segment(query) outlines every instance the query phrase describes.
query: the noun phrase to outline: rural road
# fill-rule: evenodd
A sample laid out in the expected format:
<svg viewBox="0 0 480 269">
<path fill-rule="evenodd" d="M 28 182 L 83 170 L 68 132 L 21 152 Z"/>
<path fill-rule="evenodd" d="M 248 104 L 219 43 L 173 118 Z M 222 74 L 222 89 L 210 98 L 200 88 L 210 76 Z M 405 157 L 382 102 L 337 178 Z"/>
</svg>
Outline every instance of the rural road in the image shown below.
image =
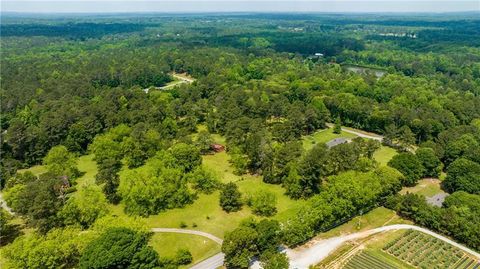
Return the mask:
<svg viewBox="0 0 480 269">
<path fill-rule="evenodd" d="M 349 129 L 342 127 L 342 131 L 356 135 L 360 137 L 376 140 L 382 142 L 383 138 L 383 136 L 376 134 L 369 134 L 362 132 L 360 132 Z M 334 128 L 334 124 L 330 123 L 325 124 L 330 128 Z"/>
<path fill-rule="evenodd" d="M 217 243 L 221 245 L 223 242 L 223 240 L 211 234 L 205 232 L 194 230 L 181 229 L 173 228 L 151 228 L 152 232 L 159 233 L 159 232 L 168 233 L 176 233 L 189 234 L 201 236 L 208 238 Z"/>
<path fill-rule="evenodd" d="M 314 239 L 302 246 L 296 249 L 288 249 L 285 251 L 290 261 L 290 268 L 302 269 L 307 268 L 311 265 L 317 264 L 328 256 L 345 242 L 362 238 L 381 232 L 393 230 L 410 229 L 419 231 L 437 238 L 450 244 L 480 259 L 480 254 L 443 236 L 424 228 L 412 225 L 402 224 L 398 224 L 396 225 L 389 225 L 365 231 L 342 236 L 334 237 L 323 240 L 318 240 Z"/>
<path fill-rule="evenodd" d="M 223 240 L 211 234 L 205 232 L 194 230 L 181 229 L 173 228 L 151 228 L 152 232 L 159 233 L 178 233 L 196 235 L 205 237 L 221 245 L 223 244 Z M 225 256 L 223 253 L 219 253 L 198 263 L 189 268 L 194 269 L 214 269 L 219 267 L 223 265 Z"/>
</svg>

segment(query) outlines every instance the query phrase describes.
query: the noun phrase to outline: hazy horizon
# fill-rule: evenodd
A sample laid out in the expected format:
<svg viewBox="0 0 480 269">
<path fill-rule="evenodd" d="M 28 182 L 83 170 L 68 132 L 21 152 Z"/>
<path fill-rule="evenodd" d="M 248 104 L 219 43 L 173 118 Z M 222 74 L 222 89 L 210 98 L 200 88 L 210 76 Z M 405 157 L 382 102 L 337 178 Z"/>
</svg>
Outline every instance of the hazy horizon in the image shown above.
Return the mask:
<svg viewBox="0 0 480 269">
<path fill-rule="evenodd" d="M 80 1 L 76 0 L 68 1 L 19 0 L 15 1 L 1 1 L 1 10 L 4 14 L 8 12 L 23 13 L 41 13 L 45 14 L 54 13 L 216 13 L 239 12 L 281 12 L 304 13 L 407 13 L 434 13 L 457 12 L 480 11 L 480 1 L 452 1 L 448 0 L 432 1 L 412 1 L 406 0 L 388 1 L 384 0 L 354 1 L 333 0 L 323 1 L 315 0 L 305 1 L 280 1 L 264 0 L 260 1 L 252 0 L 239 1 L 235 0 L 219 1 L 206 1 L 202 0 L 196 1 L 187 0 L 175 1 L 150 1 L 146 0 L 138 1 L 100 0 L 92 0 Z"/>
</svg>

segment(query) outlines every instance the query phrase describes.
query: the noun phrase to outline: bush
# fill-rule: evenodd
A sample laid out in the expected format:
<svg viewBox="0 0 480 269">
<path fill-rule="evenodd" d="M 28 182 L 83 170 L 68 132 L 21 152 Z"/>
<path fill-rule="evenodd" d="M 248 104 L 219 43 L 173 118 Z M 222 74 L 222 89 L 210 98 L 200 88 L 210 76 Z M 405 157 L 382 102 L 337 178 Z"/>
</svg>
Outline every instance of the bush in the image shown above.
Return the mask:
<svg viewBox="0 0 480 269">
<path fill-rule="evenodd" d="M 237 185 L 231 182 L 225 185 L 220 194 L 220 205 L 224 211 L 229 212 L 227 213 L 232 212 L 238 211 L 242 208 L 241 194 L 238 189 Z"/>
<path fill-rule="evenodd" d="M 180 249 L 176 252 L 175 259 L 176 264 L 181 265 L 185 265 L 190 264 L 193 260 L 193 259 L 192 255 L 188 249 Z"/>
<path fill-rule="evenodd" d="M 396 155 L 388 162 L 388 166 L 395 168 L 399 171 L 405 176 L 403 184 L 406 186 L 414 186 L 417 182 L 424 174 L 425 169 L 420 161 L 415 154 L 408 153 L 401 153 Z"/>
<path fill-rule="evenodd" d="M 258 192 L 251 197 L 250 197 L 248 201 L 248 205 L 252 208 L 252 212 L 257 215 L 262 216 L 271 216 L 275 214 L 277 210 L 276 207 L 277 200 L 275 195 L 274 193 L 265 191 L 266 192 Z"/>
</svg>

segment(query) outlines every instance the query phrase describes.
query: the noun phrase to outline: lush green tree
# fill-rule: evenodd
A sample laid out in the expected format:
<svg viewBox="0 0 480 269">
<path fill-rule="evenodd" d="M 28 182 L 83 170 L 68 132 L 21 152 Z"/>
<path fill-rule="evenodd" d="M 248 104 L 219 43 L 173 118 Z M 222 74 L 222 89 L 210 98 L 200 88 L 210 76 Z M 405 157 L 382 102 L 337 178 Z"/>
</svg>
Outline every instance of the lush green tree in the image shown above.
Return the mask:
<svg viewBox="0 0 480 269">
<path fill-rule="evenodd" d="M 193 260 L 193 259 L 192 255 L 188 249 L 180 249 L 176 252 L 175 257 L 175 262 L 179 265 L 185 265 L 190 264 Z"/>
<path fill-rule="evenodd" d="M 275 194 L 271 192 L 267 191 L 260 191 L 256 193 L 255 193 L 248 198 L 248 204 L 251 208 L 253 213 L 260 216 L 271 216 L 275 214 L 277 210 L 276 207 L 277 200 Z"/>
<path fill-rule="evenodd" d="M 199 166 L 193 171 L 186 175 L 188 181 L 193 184 L 193 188 L 199 191 L 204 193 L 209 194 L 219 188 L 220 183 L 216 176 L 214 172 L 202 166 Z"/>
<path fill-rule="evenodd" d="M 333 129 L 333 133 L 338 134 L 340 134 L 342 130 L 342 123 L 340 117 L 337 117 L 335 121 L 334 127 Z"/>
<path fill-rule="evenodd" d="M 388 163 L 389 166 L 394 168 L 401 172 L 405 176 L 403 184 L 406 186 L 414 186 L 417 182 L 424 174 L 425 169 L 422 164 L 420 160 L 413 154 L 409 153 L 401 153 L 394 156 Z"/>
<path fill-rule="evenodd" d="M 0 208 L 0 232 L 1 230 L 0 237 L 0 246 L 3 246 L 10 243 L 17 237 L 21 234 L 20 228 L 19 225 L 11 223 L 12 217 L 11 213 L 2 208 Z"/>
<path fill-rule="evenodd" d="M 281 253 L 273 251 L 268 251 L 270 252 L 265 252 L 260 258 L 260 263 L 263 269 L 288 269 L 289 267 L 289 262 L 288 258 L 285 253 Z"/>
<path fill-rule="evenodd" d="M 78 176 L 79 172 L 77 168 L 75 155 L 69 152 L 65 146 L 56 146 L 50 149 L 50 150 L 43 160 L 43 163 L 51 174 L 57 176 L 67 176 L 70 180 Z"/>
<path fill-rule="evenodd" d="M 226 184 L 225 185 L 221 190 L 220 195 L 220 205 L 224 211 L 228 212 L 233 212 L 237 211 L 241 209 L 243 203 L 242 201 L 242 197 L 237 185 L 231 182 Z"/>
<path fill-rule="evenodd" d="M 102 193 L 101 188 L 93 184 L 89 184 L 80 187 L 78 191 L 69 199 L 59 213 L 60 218 L 63 219 L 65 224 L 70 225 L 80 224 L 83 228 L 87 228 L 94 223 L 96 219 L 105 215 L 108 213 L 108 204 L 104 194 Z"/>
<path fill-rule="evenodd" d="M 125 204 L 125 211 L 129 214 L 145 216 L 152 214 L 156 214 L 162 210 L 170 208 L 182 207 L 187 204 L 193 202 L 194 196 L 189 189 L 187 185 L 187 180 L 183 171 L 183 167 L 179 168 L 177 165 L 177 159 L 172 156 L 169 152 L 163 152 L 151 159 L 143 166 L 134 170 L 130 170 L 122 174 L 118 191 L 122 198 Z"/>
<path fill-rule="evenodd" d="M 464 191 L 470 193 L 476 194 L 480 194 L 480 164 L 463 158 L 459 158 L 449 165 L 447 169 L 447 175 L 446 179 L 442 183 L 442 184 L 446 191 L 452 193 L 456 191 Z"/>
<path fill-rule="evenodd" d="M 81 254 L 88 243 L 96 236 L 92 233 L 83 233 L 77 228 L 65 228 L 63 229 L 53 229 L 45 235 L 40 235 L 34 232 L 28 234 L 17 238 L 13 243 L 5 247 L 2 252 L 4 255 L 6 264 L 12 268 L 76 268 Z"/>
<path fill-rule="evenodd" d="M 416 150 L 415 154 L 425 169 L 424 177 L 433 177 L 437 178 L 440 174 L 442 169 L 442 164 L 440 160 L 436 155 L 433 149 L 429 148 L 420 148 Z"/>
<path fill-rule="evenodd" d="M 211 147 L 214 142 L 214 141 L 211 135 L 208 131 L 204 130 L 203 130 L 199 132 L 196 141 L 196 145 L 198 149 L 199 149 L 201 154 L 207 154 L 211 152 L 212 151 Z"/>
<path fill-rule="evenodd" d="M 86 246 L 79 262 L 79 268 L 158 268 L 160 264 L 158 255 L 148 244 L 149 234 L 141 233 L 125 228 L 113 228 L 108 230 L 98 238 L 94 240 Z"/>
<path fill-rule="evenodd" d="M 302 190 L 302 196 L 307 197 L 319 192 L 322 182 L 322 178 L 328 174 L 328 170 L 325 164 L 328 159 L 328 150 L 325 144 L 317 144 L 300 160 L 299 167 L 299 173 L 301 178 L 300 183 Z"/>
<path fill-rule="evenodd" d="M 185 172 L 189 172 L 193 170 L 197 167 L 201 165 L 202 161 L 201 157 L 200 152 L 195 146 L 182 143 L 178 143 L 171 147 L 169 151 L 176 160 L 176 165 L 181 168 Z"/>
<path fill-rule="evenodd" d="M 26 217 L 28 224 L 38 228 L 43 233 L 61 224 L 61 220 L 58 218 L 57 214 L 61 209 L 67 199 L 66 193 L 68 186 L 62 179 L 59 179 L 48 173 L 43 175 L 37 180 L 30 182 L 25 185 L 21 184 L 17 185 L 10 189 L 6 196 L 7 201 L 14 211 Z"/>
<path fill-rule="evenodd" d="M 228 268 L 248 268 L 252 257 L 258 253 L 257 241 L 258 237 L 258 233 L 254 228 L 245 226 L 241 226 L 230 232 L 226 233 L 222 246 L 222 252 L 225 253 L 225 266 Z"/>
</svg>

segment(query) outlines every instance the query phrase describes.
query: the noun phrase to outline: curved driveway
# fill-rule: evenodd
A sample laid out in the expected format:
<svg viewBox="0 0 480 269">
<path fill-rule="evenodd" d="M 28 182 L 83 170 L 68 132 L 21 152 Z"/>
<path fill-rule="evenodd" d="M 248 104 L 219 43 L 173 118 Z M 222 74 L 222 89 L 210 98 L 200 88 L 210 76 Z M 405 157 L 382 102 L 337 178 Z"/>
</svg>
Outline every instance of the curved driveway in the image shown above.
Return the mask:
<svg viewBox="0 0 480 269">
<path fill-rule="evenodd" d="M 171 228 L 151 228 L 152 232 L 159 233 L 157 232 L 170 233 L 176 233 L 189 234 L 201 236 L 208 238 L 221 245 L 223 242 L 223 240 L 211 234 L 205 232 L 194 230 L 183 229 Z"/>
<path fill-rule="evenodd" d="M 317 264 L 332 253 L 336 249 L 344 243 L 348 241 L 354 240 L 366 237 L 380 232 L 393 230 L 408 229 L 416 230 L 430 235 L 448 243 L 480 259 L 480 254 L 443 236 L 424 228 L 412 225 L 402 224 L 395 225 L 390 225 L 381 227 L 366 231 L 340 236 L 318 241 L 314 239 L 305 245 L 295 249 L 288 249 L 285 251 L 290 260 L 290 268 L 295 268 L 300 269 L 307 268 L 311 265 Z"/>
</svg>

